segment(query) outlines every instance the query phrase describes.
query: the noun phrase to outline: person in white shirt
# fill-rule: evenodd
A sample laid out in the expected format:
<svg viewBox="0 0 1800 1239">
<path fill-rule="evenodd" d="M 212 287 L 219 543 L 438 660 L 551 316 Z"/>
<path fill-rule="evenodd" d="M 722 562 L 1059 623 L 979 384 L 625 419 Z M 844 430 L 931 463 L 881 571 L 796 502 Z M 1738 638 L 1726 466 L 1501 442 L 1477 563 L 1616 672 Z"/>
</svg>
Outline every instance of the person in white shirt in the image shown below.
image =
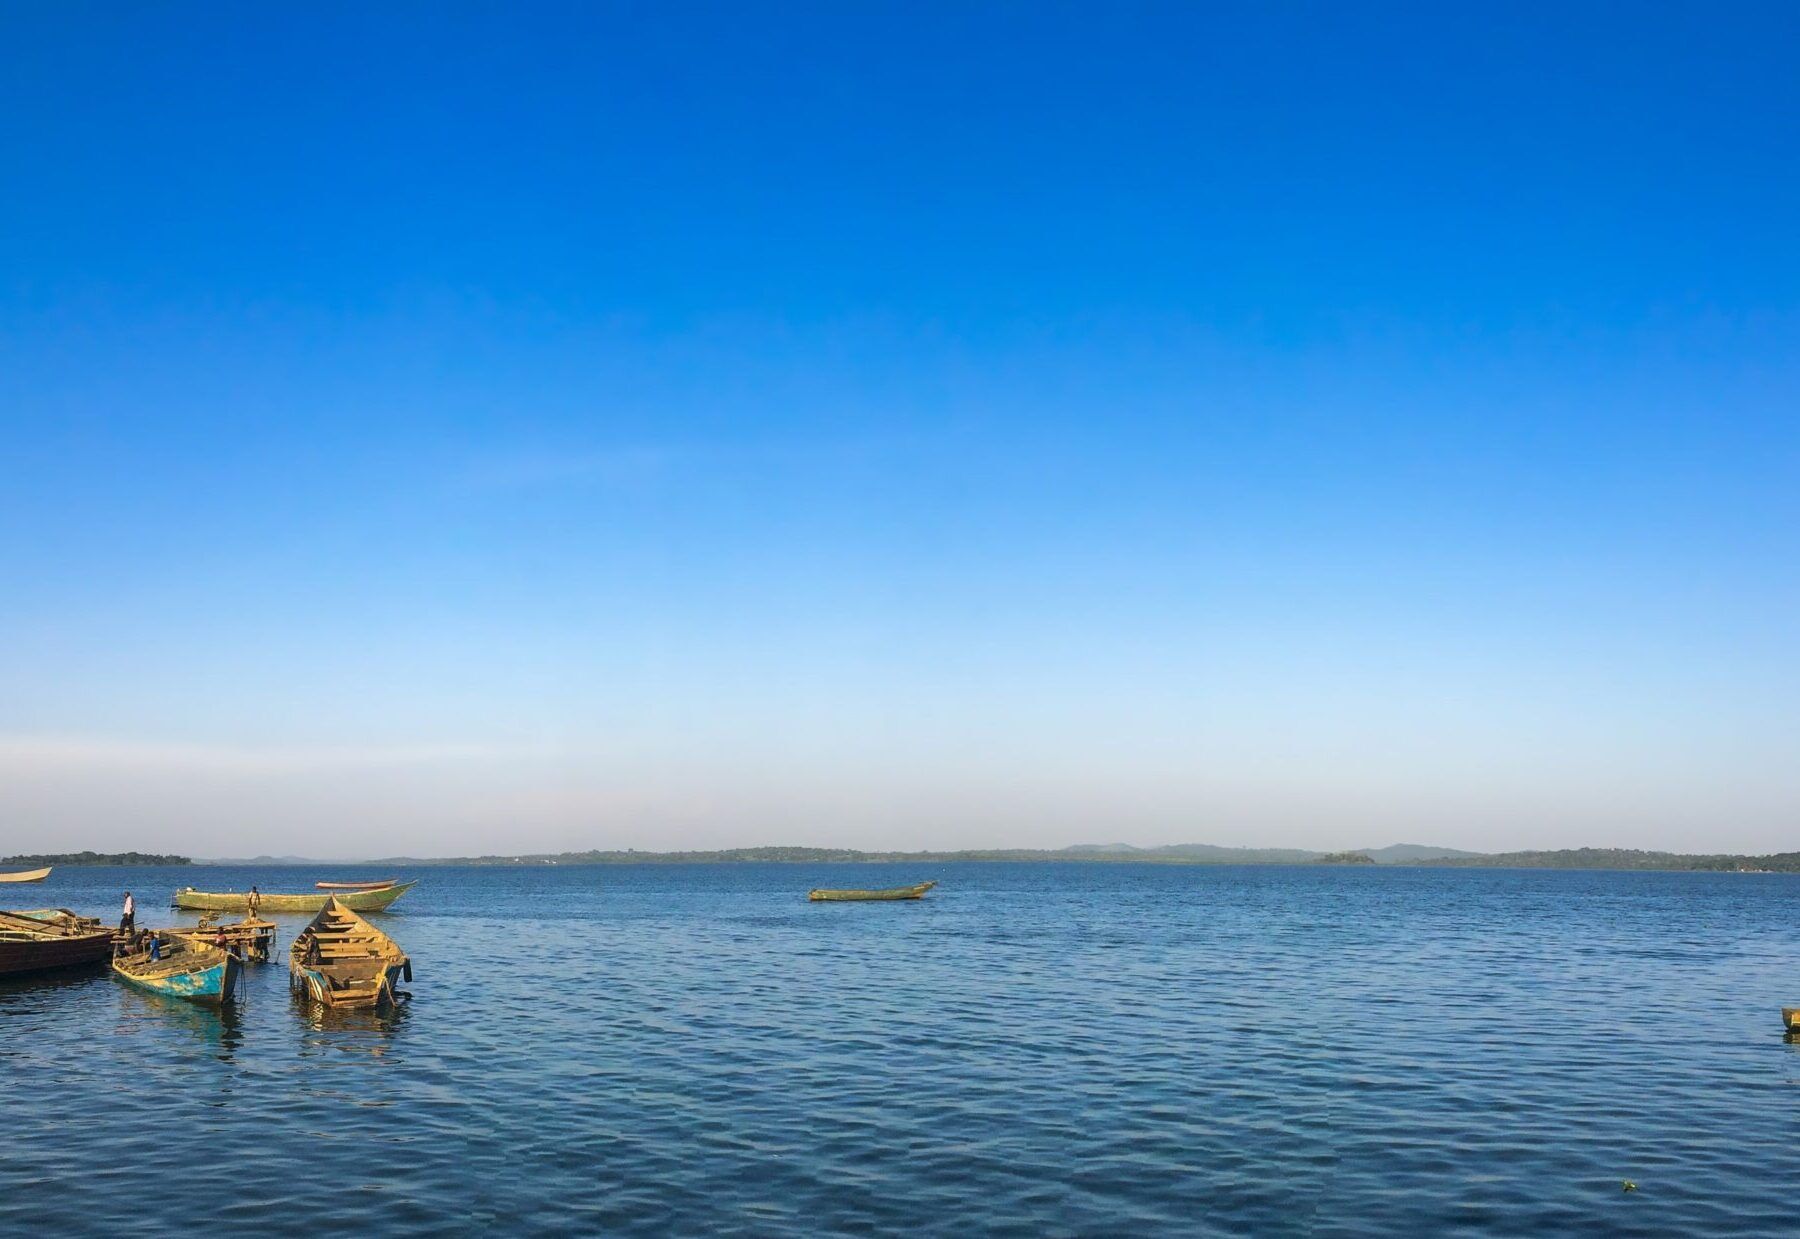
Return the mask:
<svg viewBox="0 0 1800 1239">
<path fill-rule="evenodd" d="M 121 933 L 129 934 L 135 929 L 135 904 L 132 894 L 128 891 L 124 895 L 123 912 L 120 927 Z"/>
</svg>

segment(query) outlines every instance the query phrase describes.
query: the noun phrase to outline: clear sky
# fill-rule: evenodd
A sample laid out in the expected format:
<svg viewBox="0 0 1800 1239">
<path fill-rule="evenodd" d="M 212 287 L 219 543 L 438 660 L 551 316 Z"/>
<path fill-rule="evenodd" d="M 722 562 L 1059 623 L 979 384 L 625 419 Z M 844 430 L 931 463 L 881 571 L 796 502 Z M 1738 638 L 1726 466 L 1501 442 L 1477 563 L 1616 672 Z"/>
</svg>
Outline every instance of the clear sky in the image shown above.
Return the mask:
<svg viewBox="0 0 1800 1239">
<path fill-rule="evenodd" d="M 0 30 L 0 851 L 88 848 L 328 855 L 803 843 L 914 847 L 1177 841 L 1331 847 L 1415 840 L 1472 847 L 1611 845 L 1742 851 L 1800 848 L 1800 17 L 1790 5 L 928 5 L 6 5 Z"/>
</svg>

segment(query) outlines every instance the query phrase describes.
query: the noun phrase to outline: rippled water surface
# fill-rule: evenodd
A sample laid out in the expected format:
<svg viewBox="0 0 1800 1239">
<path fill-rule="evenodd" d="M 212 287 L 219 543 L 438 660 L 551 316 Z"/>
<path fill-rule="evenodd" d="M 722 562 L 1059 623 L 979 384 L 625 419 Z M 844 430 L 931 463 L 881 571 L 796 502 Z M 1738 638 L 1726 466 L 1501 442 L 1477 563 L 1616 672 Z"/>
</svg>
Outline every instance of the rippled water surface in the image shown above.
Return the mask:
<svg viewBox="0 0 1800 1239">
<path fill-rule="evenodd" d="M 103 971 L 0 982 L 0 1234 L 175 1233 L 215 1224 L 253 1232 L 784 1234 L 1526 1233 L 1595 1228 L 1623 1234 L 1794 1234 L 1800 1213 L 1800 1048 L 1783 1039 L 1778 1008 L 1800 1002 L 1800 880 L 1789 876 L 996 864 L 916 866 L 680 866 L 422 870 L 423 883 L 380 922 L 415 958 L 413 997 L 396 1015 L 317 1018 L 289 1000 L 282 964 L 252 970 L 244 1003 L 224 1015 L 134 992 Z M 61 870 L 44 886 L 0 888 L 10 906 L 60 905 L 111 917 L 126 885 L 138 894 L 141 924 L 182 919 L 161 910 L 174 887 L 300 889 L 318 875 L 287 870 Z M 943 884 L 921 904 L 809 905 L 809 886 L 891 885 L 928 877 Z M 283 918 L 282 948 L 304 918 Z"/>
</svg>

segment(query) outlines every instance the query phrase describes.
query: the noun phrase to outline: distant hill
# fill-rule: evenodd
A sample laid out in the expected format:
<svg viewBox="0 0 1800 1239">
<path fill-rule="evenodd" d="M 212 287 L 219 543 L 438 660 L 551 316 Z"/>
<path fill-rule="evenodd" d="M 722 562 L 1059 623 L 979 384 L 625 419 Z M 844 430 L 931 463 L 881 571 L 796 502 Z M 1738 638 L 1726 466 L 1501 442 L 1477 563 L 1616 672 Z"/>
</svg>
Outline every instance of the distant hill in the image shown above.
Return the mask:
<svg viewBox="0 0 1800 1239">
<path fill-rule="evenodd" d="M 1445 859 L 1475 858 L 1484 854 L 1456 849 L 1403 843 L 1380 848 L 1357 849 L 1378 863 L 1389 864 L 1408 864 Z"/>
</svg>

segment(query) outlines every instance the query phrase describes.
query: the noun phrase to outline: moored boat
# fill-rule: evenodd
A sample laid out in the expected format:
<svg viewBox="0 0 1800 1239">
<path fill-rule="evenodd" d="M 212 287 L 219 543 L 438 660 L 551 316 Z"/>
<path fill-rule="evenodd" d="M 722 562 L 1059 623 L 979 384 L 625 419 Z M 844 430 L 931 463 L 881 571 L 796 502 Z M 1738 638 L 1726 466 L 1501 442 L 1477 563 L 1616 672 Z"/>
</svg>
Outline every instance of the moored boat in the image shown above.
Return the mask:
<svg viewBox="0 0 1800 1239">
<path fill-rule="evenodd" d="M 6 873 L 0 873 L 0 883 L 30 883 L 43 881 L 52 873 L 52 866 L 34 870 Z"/>
<path fill-rule="evenodd" d="M 1785 1027 L 1792 1032 L 1800 1032 L 1800 1008 L 1782 1008 L 1782 1014 Z"/>
<path fill-rule="evenodd" d="M 85 917 L 63 908 L 46 908 L 11 912 L 7 915 L 28 918 L 35 921 L 58 925 L 78 930 L 83 933 L 92 933 L 105 927 L 99 918 Z"/>
<path fill-rule="evenodd" d="M 12 912 L 0 912 L 0 976 L 103 964 L 111 952 L 111 931 L 93 922 L 59 910 L 48 910 L 53 914 L 46 919 Z"/>
<path fill-rule="evenodd" d="M 815 889 L 809 892 L 808 898 L 812 901 L 880 901 L 917 900 L 937 884 L 934 880 L 912 886 L 873 890 L 843 889 Z"/>
<path fill-rule="evenodd" d="M 297 936 L 290 951 L 290 985 L 295 994 L 331 1008 L 376 1007 L 394 1003 L 396 985 L 401 978 L 411 981 L 411 962 L 397 943 L 359 916 L 340 899 L 333 897 L 315 919 Z"/>
<path fill-rule="evenodd" d="M 259 894 L 259 911 L 263 913 L 316 913 L 324 909 L 332 898 L 338 898 L 351 910 L 360 912 L 383 911 L 414 886 L 417 881 L 398 884 L 376 890 L 345 892 L 334 896 L 330 893 L 308 894 Z M 216 911 L 249 911 L 249 893 L 214 893 L 197 891 L 190 887 L 175 892 L 173 902 L 175 907 L 189 910 Z"/>
<path fill-rule="evenodd" d="M 134 936 L 155 943 L 156 950 L 125 948 L 112 959 L 112 971 L 124 981 L 159 995 L 208 1004 L 227 1002 L 233 997 L 241 967 L 240 958 L 230 950 L 185 935 L 154 932 Z"/>
<path fill-rule="evenodd" d="M 336 882 L 320 881 L 315 883 L 315 888 L 319 890 L 336 891 L 354 891 L 387 889 L 396 885 L 396 880 L 386 880 L 371 882 Z"/>
<path fill-rule="evenodd" d="M 244 963 L 267 963 L 272 955 L 277 929 L 275 923 L 257 918 L 246 917 L 238 922 L 210 922 L 208 917 L 203 917 L 196 926 L 177 926 L 149 931 L 158 935 L 194 938 L 207 944 L 228 949 L 236 953 Z"/>
</svg>

